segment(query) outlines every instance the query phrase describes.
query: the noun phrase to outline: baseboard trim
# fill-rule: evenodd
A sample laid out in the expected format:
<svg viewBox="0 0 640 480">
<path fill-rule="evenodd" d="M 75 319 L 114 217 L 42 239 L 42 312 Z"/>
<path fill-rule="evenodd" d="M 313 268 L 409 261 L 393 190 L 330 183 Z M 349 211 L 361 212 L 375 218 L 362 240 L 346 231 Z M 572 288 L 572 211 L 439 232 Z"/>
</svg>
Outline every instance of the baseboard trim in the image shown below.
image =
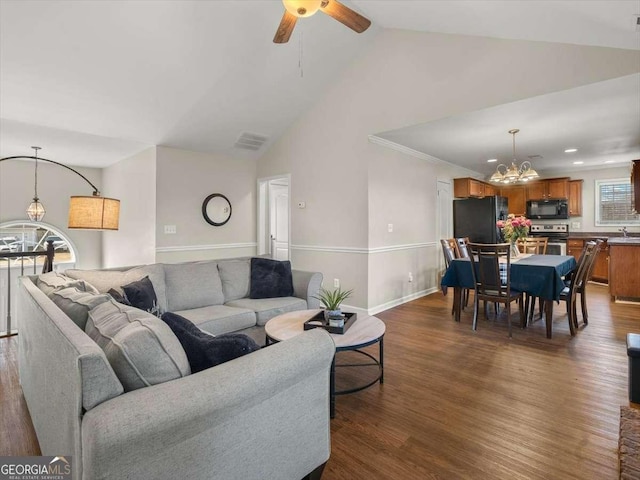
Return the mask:
<svg viewBox="0 0 640 480">
<path fill-rule="evenodd" d="M 386 310 L 431 294 L 438 291 L 440 287 L 432 287 L 432 288 L 413 293 L 373 307 L 368 309 L 343 304 L 342 308 L 347 311 L 352 311 L 361 315 L 375 315 Z"/>
<path fill-rule="evenodd" d="M 176 252 L 193 251 L 213 250 L 224 249 L 249 248 L 257 248 L 257 242 L 250 242 L 246 243 L 219 244 L 205 245 L 192 245 L 180 246 L 156 247 L 156 253 Z"/>
</svg>

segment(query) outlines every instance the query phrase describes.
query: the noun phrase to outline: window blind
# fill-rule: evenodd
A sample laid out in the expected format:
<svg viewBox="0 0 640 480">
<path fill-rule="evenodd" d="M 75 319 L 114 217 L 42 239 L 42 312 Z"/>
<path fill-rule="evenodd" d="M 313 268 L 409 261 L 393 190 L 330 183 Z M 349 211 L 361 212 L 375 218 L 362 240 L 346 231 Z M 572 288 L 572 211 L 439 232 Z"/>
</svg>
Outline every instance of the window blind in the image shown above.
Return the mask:
<svg viewBox="0 0 640 480">
<path fill-rule="evenodd" d="M 601 182 L 598 186 L 599 202 L 598 223 L 602 225 L 609 224 L 615 224 L 638 223 L 638 216 L 633 212 L 632 203 L 633 189 L 629 182 Z"/>
</svg>

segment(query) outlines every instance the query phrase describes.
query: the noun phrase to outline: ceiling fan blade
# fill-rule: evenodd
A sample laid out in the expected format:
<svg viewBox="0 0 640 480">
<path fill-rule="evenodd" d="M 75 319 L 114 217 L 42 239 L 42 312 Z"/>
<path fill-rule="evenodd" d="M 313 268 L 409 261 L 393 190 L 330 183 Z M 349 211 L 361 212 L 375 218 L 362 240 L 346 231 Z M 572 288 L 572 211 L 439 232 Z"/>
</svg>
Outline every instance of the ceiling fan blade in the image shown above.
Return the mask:
<svg viewBox="0 0 640 480">
<path fill-rule="evenodd" d="M 278 28 L 273 40 L 274 43 L 286 43 L 288 42 L 293 31 L 297 20 L 297 17 L 285 10 L 284 14 Z"/>
<path fill-rule="evenodd" d="M 321 7 L 321 11 L 325 13 L 358 33 L 364 32 L 370 26 L 371 21 L 349 8 L 340 3 L 336 0 L 323 0 Z"/>
</svg>

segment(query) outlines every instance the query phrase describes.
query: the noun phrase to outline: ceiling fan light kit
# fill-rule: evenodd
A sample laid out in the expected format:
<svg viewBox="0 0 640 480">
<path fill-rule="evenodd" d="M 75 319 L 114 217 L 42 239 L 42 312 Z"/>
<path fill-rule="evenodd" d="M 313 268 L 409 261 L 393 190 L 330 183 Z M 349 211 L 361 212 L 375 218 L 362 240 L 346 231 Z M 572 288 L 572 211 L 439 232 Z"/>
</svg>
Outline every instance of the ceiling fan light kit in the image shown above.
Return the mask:
<svg viewBox="0 0 640 480">
<path fill-rule="evenodd" d="M 298 18 L 304 18 L 309 17 L 320 11 L 328 15 L 358 33 L 361 33 L 368 29 L 371 23 L 368 19 L 349 8 L 343 5 L 336 0 L 283 0 L 285 11 L 273 41 L 275 43 L 287 43 L 293 31 Z"/>
<path fill-rule="evenodd" d="M 503 183 L 507 183 L 525 182 L 539 177 L 539 175 L 533 168 L 529 161 L 522 162 L 519 167 L 516 165 L 517 159 L 516 159 L 515 136 L 520 130 L 518 129 L 512 129 L 507 132 L 512 135 L 513 145 L 513 159 L 510 167 L 508 167 L 504 164 L 499 164 L 496 168 L 496 170 L 490 178 L 490 182 Z"/>
</svg>

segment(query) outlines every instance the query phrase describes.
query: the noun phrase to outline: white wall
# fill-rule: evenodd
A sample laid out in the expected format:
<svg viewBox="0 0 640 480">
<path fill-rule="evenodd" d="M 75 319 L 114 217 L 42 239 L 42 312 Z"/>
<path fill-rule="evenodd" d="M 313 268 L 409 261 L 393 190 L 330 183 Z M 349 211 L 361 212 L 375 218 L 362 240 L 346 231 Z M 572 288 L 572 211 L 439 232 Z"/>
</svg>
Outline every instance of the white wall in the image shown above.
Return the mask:
<svg viewBox="0 0 640 480">
<path fill-rule="evenodd" d="M 157 147 L 156 186 L 156 256 L 157 262 L 177 262 L 202 259 L 235 257 L 256 254 L 256 162 L 222 155 L 195 152 L 165 147 Z M 232 214 L 228 223 L 219 227 L 208 225 L 202 215 L 202 202 L 211 193 L 222 193 L 231 201 Z M 176 225 L 177 234 L 164 234 L 164 225 Z"/>
<path fill-rule="evenodd" d="M 103 231 L 103 267 L 111 267 L 155 263 L 156 233 L 156 148 L 152 147 L 108 167 L 103 170 L 103 195 L 121 199 L 119 231 Z"/>
<path fill-rule="evenodd" d="M 76 264 L 78 268 L 97 268 L 101 266 L 102 236 L 100 231 L 73 230 L 67 228 L 68 220 L 69 197 L 73 195 L 92 195 L 92 188 L 81 177 L 61 167 L 43 162 L 38 163 L 38 195 L 46 210 L 43 221 L 53 226 L 69 238 L 77 248 L 77 260 Z M 27 220 L 26 209 L 31 202 L 34 194 L 34 161 L 9 160 L 0 163 L 0 223 L 17 220 Z M 73 167 L 101 189 L 102 173 L 100 169 Z"/>
<path fill-rule="evenodd" d="M 376 247 L 435 241 L 428 233 L 435 230 L 435 195 L 437 172 L 430 167 L 421 167 L 408 157 L 368 142 L 368 135 L 448 116 L 633 73 L 638 69 L 640 52 L 570 45 L 391 30 L 386 30 L 372 40 L 370 50 L 353 64 L 343 76 L 335 79 L 331 89 L 275 143 L 258 164 L 259 178 L 291 172 L 292 204 L 305 200 L 307 208 L 292 210 L 292 257 L 295 267 L 322 271 L 327 279 L 340 278 L 343 286 L 357 290 L 350 302 L 353 306 L 370 309 L 404 294 L 407 285 L 397 286 L 407 274 L 407 266 L 419 268 L 418 278 L 425 278 L 424 283 L 410 287 L 419 291 L 432 284 L 438 256 L 434 253 L 407 253 L 415 258 L 368 260 Z M 396 235 L 385 235 L 387 223 L 397 223 Z M 384 196 L 371 191 L 385 185 Z"/>
<path fill-rule="evenodd" d="M 582 192 L 582 217 L 570 217 L 569 221 L 570 225 L 570 231 L 577 232 L 602 232 L 617 233 L 620 227 L 606 226 L 595 226 L 595 213 L 596 209 L 595 198 L 595 180 L 601 180 L 625 178 L 630 178 L 630 164 L 623 167 L 617 167 L 589 170 L 583 171 L 578 169 L 570 170 L 554 173 L 553 177 L 569 177 L 574 180 L 583 179 Z M 640 232 L 640 226 L 627 226 L 628 232 Z M 580 227 L 576 229 L 573 225 L 574 222 L 580 222 Z"/>
</svg>

